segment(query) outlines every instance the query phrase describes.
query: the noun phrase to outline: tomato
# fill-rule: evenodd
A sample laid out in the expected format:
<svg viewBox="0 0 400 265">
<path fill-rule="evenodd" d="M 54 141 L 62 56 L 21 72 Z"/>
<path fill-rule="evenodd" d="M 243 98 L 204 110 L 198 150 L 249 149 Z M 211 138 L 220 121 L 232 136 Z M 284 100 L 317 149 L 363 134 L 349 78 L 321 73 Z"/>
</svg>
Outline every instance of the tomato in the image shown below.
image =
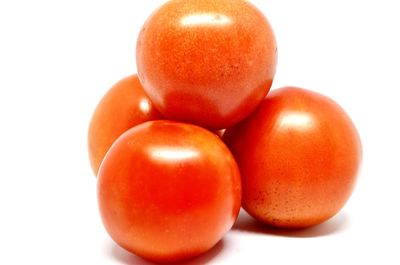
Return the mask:
<svg viewBox="0 0 400 265">
<path fill-rule="evenodd" d="M 250 114 L 267 94 L 269 90 L 274 77 L 277 59 L 277 49 L 274 34 L 267 20 L 259 10 L 247 1 L 241 0 L 171 0 L 154 12 L 144 24 L 138 38 L 136 53 L 136 60 L 139 77 L 147 93 L 159 111 L 167 118 L 197 124 L 210 129 L 223 129 L 236 123 Z"/>
<path fill-rule="evenodd" d="M 295 87 L 288 87 L 271 92 L 252 115 L 247 119 L 234 127 L 226 130 L 224 140 L 228 145 L 236 158 L 242 175 L 243 195 L 242 206 L 251 215 L 260 221 L 267 224 L 280 227 L 295 228 L 305 227 L 321 223 L 336 214 L 345 204 L 352 192 L 361 160 L 362 153 L 361 144 L 357 130 L 348 116 L 342 108 L 332 100 L 320 94 Z"/>
<path fill-rule="evenodd" d="M 162 119 L 161 115 L 153 106 L 151 102 L 144 92 L 137 75 L 132 75 L 121 80 L 112 87 L 102 99 L 96 108 L 91 120 L 88 136 L 88 146 L 90 162 L 94 173 L 97 174 L 100 165 L 106 153 L 114 141 L 124 132 L 135 125 L 151 120 Z"/>
<path fill-rule="evenodd" d="M 204 252 L 213 247 L 232 226 L 236 219 L 240 208 L 241 190 L 240 174 L 236 163 L 231 153 L 218 136 L 201 127 L 172 121 L 150 121 L 137 126 L 127 131 L 113 144 L 100 167 L 98 179 L 98 198 L 101 216 L 106 229 L 115 242 L 129 251 L 147 259 L 160 262 L 172 262 L 189 258 Z"/>
</svg>

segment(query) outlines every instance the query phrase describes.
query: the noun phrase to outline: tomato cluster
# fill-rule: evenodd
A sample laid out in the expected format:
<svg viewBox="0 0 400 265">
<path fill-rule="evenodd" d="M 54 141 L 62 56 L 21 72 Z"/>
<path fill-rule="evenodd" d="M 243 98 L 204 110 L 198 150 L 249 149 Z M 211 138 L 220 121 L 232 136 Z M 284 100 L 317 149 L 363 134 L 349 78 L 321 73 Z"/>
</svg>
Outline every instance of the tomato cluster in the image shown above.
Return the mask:
<svg viewBox="0 0 400 265">
<path fill-rule="evenodd" d="M 138 73 L 119 81 L 103 98 L 95 110 L 89 129 L 89 155 L 93 171 L 98 177 L 98 197 L 100 212 L 105 228 L 117 244 L 140 256 L 157 262 L 174 262 L 194 257 L 212 248 L 232 227 L 242 206 L 253 217 L 265 224 L 285 228 L 298 228 L 312 226 L 325 221 L 334 215 L 344 206 L 354 187 L 362 155 L 360 138 L 350 118 L 339 105 L 327 97 L 312 91 L 294 87 L 281 88 L 269 92 L 275 72 L 277 57 L 277 47 L 272 29 L 264 15 L 253 5 L 243 0 L 170 0 L 154 12 L 144 24 L 137 41 L 136 58 Z"/>
</svg>

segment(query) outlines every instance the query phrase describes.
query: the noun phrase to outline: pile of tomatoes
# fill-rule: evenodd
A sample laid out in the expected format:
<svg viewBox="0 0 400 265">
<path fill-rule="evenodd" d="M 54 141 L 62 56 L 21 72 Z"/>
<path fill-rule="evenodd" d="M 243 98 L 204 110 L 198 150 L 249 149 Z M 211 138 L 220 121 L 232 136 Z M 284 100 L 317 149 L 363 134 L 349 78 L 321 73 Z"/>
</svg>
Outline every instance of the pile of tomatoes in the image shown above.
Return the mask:
<svg viewBox="0 0 400 265">
<path fill-rule="evenodd" d="M 361 160 L 361 143 L 356 129 L 349 117 L 339 105 L 327 97 L 312 91 L 294 87 L 275 89 L 268 94 L 275 74 L 277 59 L 277 47 L 273 31 L 265 16 L 253 4 L 243 0 L 170 0 L 154 12 L 144 24 L 137 41 L 136 58 L 138 73 L 121 80 L 105 95 L 95 110 L 89 129 L 89 155 L 93 170 L 98 178 L 98 199 L 101 216 L 106 229 L 115 242 L 129 251 L 147 259 L 162 262 L 175 262 L 193 257 L 209 250 L 232 228 L 241 206 L 252 216 L 264 224 L 285 228 L 302 228 L 322 223 L 337 213 L 344 205 L 352 192 Z"/>
</svg>

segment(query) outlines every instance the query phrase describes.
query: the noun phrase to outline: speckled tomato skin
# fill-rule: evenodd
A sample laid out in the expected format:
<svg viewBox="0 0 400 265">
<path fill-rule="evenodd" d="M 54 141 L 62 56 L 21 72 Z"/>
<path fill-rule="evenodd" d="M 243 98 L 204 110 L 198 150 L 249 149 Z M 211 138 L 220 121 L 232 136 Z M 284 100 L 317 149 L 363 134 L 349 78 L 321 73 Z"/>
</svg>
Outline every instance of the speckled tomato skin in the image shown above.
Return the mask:
<svg viewBox="0 0 400 265">
<path fill-rule="evenodd" d="M 153 13 L 145 23 L 141 31 L 137 42 L 136 57 L 138 73 L 146 92 L 162 114 L 168 118 L 196 124 L 212 129 L 219 129 L 229 127 L 249 115 L 268 92 L 274 77 L 277 59 L 277 48 L 275 38 L 271 27 L 263 14 L 249 2 L 240 0 L 173 0 L 168 2 Z"/>
<path fill-rule="evenodd" d="M 250 117 L 232 128 L 227 129 L 224 135 L 224 140 L 228 145 L 236 158 L 241 172 L 243 189 L 242 206 L 248 213 L 263 223 L 274 226 L 288 228 L 300 228 L 315 225 L 325 221 L 337 213 L 344 205 L 352 193 L 357 178 L 357 174 L 361 161 L 362 153 L 361 142 L 357 131 L 351 120 L 342 108 L 334 101 L 320 94 L 299 88 L 289 87 L 272 91 Z"/>
<path fill-rule="evenodd" d="M 139 81 L 137 75 L 131 75 L 119 81 L 106 93 L 97 106 L 91 119 L 88 134 L 88 147 L 89 159 L 94 173 L 96 176 L 102 160 L 114 141 L 123 133 L 132 127 L 146 121 L 162 119 L 162 115 L 155 109 L 152 103 L 144 91 L 142 86 Z"/>
</svg>

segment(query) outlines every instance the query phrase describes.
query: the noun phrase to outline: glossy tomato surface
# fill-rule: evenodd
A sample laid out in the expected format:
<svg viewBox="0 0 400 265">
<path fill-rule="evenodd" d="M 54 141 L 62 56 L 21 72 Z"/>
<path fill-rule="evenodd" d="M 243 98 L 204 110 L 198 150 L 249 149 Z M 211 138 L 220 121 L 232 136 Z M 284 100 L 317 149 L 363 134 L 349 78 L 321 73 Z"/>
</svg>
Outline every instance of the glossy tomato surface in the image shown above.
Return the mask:
<svg viewBox="0 0 400 265">
<path fill-rule="evenodd" d="M 240 209 L 241 189 L 240 174 L 236 163 L 229 150 L 217 135 L 197 126 L 170 121 L 153 121 L 139 125 L 129 130 L 118 139 L 108 152 L 100 168 L 98 183 L 98 198 L 102 219 L 106 229 L 115 242 L 129 251 L 147 259 L 162 262 L 172 262 L 189 258 L 204 252 L 213 247 L 233 225 Z"/>
<path fill-rule="evenodd" d="M 353 190 L 362 155 L 361 144 L 357 130 L 348 116 L 342 108 L 332 100 L 320 94 L 295 87 L 289 87 L 272 91 L 250 117 L 236 126 L 227 130 L 224 135 L 224 139 L 232 151 L 238 163 L 242 176 L 243 193 L 242 206 L 251 215 L 262 222 L 273 226 L 293 228 L 305 227 L 321 223 L 336 214 L 345 204 Z"/>
<path fill-rule="evenodd" d="M 196 124 L 212 129 L 221 129 L 233 125 L 251 113 L 269 91 L 274 76 L 277 59 L 277 49 L 274 34 L 266 18 L 257 8 L 247 1 L 239 0 L 170 0 L 152 14 L 143 26 L 137 42 L 136 57 L 139 77 L 147 93 L 161 113 L 168 118 Z"/>
<path fill-rule="evenodd" d="M 143 88 L 140 83 L 137 75 L 132 75 L 123 79 L 114 85 L 106 94 L 99 103 L 95 110 L 90 123 L 88 137 L 88 146 L 89 156 L 93 172 L 97 174 L 100 165 L 106 153 L 114 141 L 124 132 L 135 125 L 151 120 L 162 119 L 161 115 L 153 106 L 151 102 L 144 92 Z"/>
</svg>

